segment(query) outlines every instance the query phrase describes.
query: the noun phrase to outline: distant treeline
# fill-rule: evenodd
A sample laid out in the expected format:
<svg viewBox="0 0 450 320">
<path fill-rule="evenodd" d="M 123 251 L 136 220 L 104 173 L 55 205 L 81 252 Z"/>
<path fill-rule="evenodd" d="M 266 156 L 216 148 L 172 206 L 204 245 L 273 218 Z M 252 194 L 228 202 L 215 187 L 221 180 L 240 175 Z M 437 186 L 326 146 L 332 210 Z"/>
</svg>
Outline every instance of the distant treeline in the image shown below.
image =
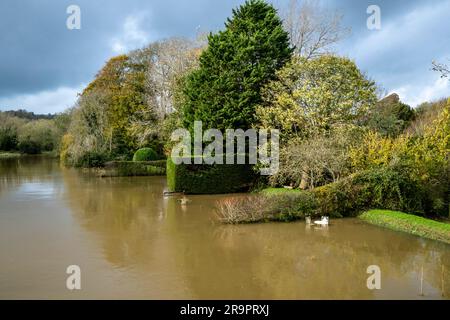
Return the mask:
<svg viewBox="0 0 450 320">
<path fill-rule="evenodd" d="M 20 110 L 16 110 L 0 111 L 0 112 L 9 116 L 30 120 L 38 120 L 43 119 L 50 120 L 52 119 L 57 115 L 48 113 L 49 114 L 35 114 L 34 112 L 30 112 L 23 109 L 18 109 Z"/>
<path fill-rule="evenodd" d="M 67 130 L 70 120 L 70 110 L 63 113 L 51 115 L 37 115 L 32 112 L 28 112 L 24 110 L 19 110 L 15 111 L 10 111 L 0 112 L 0 151 L 15 152 L 19 152 L 29 154 L 37 154 L 43 152 L 57 150 L 62 136 Z"/>
</svg>

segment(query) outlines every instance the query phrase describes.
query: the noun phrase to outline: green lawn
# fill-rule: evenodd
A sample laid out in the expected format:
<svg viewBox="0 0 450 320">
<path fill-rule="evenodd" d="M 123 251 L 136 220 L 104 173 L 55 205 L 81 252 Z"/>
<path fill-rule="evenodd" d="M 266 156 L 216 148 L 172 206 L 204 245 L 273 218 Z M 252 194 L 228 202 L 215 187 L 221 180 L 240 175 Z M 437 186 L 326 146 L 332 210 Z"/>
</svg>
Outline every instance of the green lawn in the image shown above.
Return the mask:
<svg viewBox="0 0 450 320">
<path fill-rule="evenodd" d="M 266 188 L 260 191 L 260 193 L 267 195 L 272 195 L 289 192 L 300 192 L 303 190 L 297 189 L 296 189 L 278 188 Z"/>
<path fill-rule="evenodd" d="M 450 223 L 440 222 L 413 215 L 395 211 L 383 210 L 370 210 L 360 215 L 359 218 L 372 224 L 388 228 L 393 230 L 405 232 L 423 237 L 448 243 L 450 244 Z"/>
</svg>

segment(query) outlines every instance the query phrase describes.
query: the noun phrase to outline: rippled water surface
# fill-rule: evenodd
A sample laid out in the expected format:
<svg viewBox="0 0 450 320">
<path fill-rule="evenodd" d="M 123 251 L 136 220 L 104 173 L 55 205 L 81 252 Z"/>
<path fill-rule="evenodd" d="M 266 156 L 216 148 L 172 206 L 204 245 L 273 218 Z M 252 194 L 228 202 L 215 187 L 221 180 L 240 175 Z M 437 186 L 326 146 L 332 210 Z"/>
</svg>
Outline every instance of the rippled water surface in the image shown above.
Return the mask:
<svg viewBox="0 0 450 320">
<path fill-rule="evenodd" d="M 226 196 L 190 196 L 191 202 L 184 207 L 174 198 L 164 198 L 165 177 L 96 178 L 76 170 L 61 168 L 57 161 L 38 157 L 0 161 L 0 298 L 81 298 L 214 299 L 218 298 L 249 299 L 431 299 L 448 299 L 450 295 L 450 246 L 440 243 L 368 225 L 356 219 L 333 220 L 328 228 L 307 227 L 304 223 L 278 223 L 231 226 L 217 224 L 213 205 L 217 200 Z M 70 292 L 66 287 L 66 268 L 70 265 L 80 265 L 82 290 Z M 369 265 L 379 265 L 382 273 L 382 290 L 369 290 L 366 285 L 368 275 L 365 271 Z M 422 266 L 423 270 L 423 297 L 420 293 Z"/>
</svg>

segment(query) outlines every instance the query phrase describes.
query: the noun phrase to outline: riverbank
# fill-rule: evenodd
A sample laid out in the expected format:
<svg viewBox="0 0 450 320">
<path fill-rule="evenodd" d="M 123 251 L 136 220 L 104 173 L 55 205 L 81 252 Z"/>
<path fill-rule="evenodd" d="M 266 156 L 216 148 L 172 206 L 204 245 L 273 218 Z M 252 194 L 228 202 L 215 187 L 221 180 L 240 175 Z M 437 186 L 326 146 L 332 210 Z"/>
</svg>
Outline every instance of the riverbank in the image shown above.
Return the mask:
<svg viewBox="0 0 450 320">
<path fill-rule="evenodd" d="M 22 154 L 21 153 L 11 152 L 0 152 L 0 159 L 9 159 L 18 158 L 22 156 Z"/>
<path fill-rule="evenodd" d="M 359 218 L 369 223 L 379 226 L 388 228 L 397 231 L 407 232 L 408 233 L 426 238 L 441 241 L 450 244 L 450 223 L 441 222 L 397 211 L 381 210 L 370 210 L 360 215 Z"/>
<path fill-rule="evenodd" d="M 14 159 L 22 157 L 31 156 L 40 156 L 52 158 L 58 158 L 59 156 L 57 151 L 47 151 L 37 154 L 28 154 L 17 152 L 0 152 L 0 159 Z"/>
<path fill-rule="evenodd" d="M 116 177 L 139 176 L 164 176 L 166 173 L 166 160 L 157 160 L 155 161 L 111 161 L 105 164 L 105 167 L 101 168 L 95 168 L 97 176 L 102 177 Z"/>
</svg>

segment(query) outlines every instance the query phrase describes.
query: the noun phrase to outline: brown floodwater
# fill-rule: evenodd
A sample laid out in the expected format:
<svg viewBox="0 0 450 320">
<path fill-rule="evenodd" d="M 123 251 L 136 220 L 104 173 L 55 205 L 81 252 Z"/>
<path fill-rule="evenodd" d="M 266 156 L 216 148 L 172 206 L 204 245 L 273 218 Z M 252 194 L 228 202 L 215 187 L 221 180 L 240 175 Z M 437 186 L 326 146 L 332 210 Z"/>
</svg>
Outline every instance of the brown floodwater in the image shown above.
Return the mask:
<svg viewBox="0 0 450 320">
<path fill-rule="evenodd" d="M 242 225 L 223 225 L 217 222 L 214 206 L 217 200 L 231 195 L 211 196 L 189 196 L 191 202 L 183 207 L 176 197 L 163 198 L 166 183 L 164 177 L 97 178 L 75 169 L 62 168 L 57 161 L 40 157 L 0 160 L 0 299 L 24 298 L 29 299 L 114 299 L 119 298 L 132 299 L 448 299 L 450 295 L 450 246 L 445 244 L 369 225 L 356 219 L 332 220 L 329 228 L 307 227 L 304 222 Z M 77 264 L 81 269 L 81 290 L 70 291 L 66 287 L 66 267 Z M 381 272 L 381 290 L 368 290 L 366 283 L 369 276 L 366 272 L 369 265 L 379 265 Z"/>
</svg>

